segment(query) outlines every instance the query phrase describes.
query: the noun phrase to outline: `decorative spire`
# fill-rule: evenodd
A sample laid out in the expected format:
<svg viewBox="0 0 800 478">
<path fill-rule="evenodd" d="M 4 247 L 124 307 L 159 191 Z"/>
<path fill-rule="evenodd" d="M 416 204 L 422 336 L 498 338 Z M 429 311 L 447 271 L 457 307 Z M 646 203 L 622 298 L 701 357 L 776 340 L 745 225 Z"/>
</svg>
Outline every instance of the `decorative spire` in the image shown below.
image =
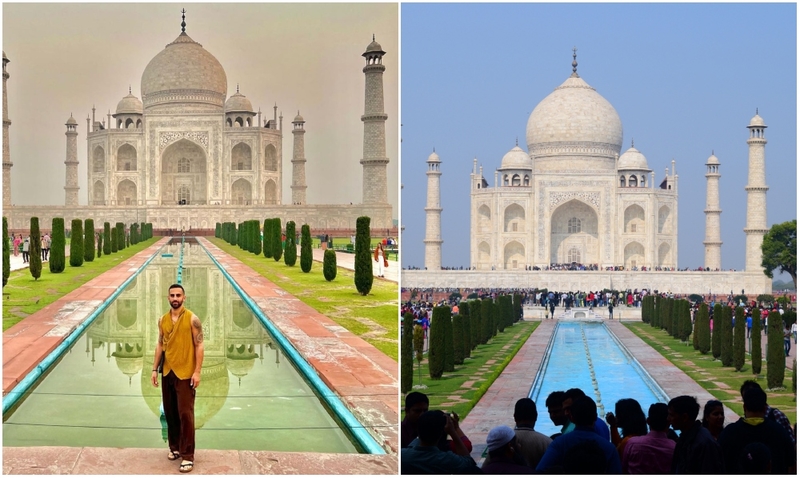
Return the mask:
<svg viewBox="0 0 800 478">
<path fill-rule="evenodd" d="M 634 139 L 632 138 L 631 144 L 631 148 L 634 148 Z"/>
<path fill-rule="evenodd" d="M 573 60 L 572 64 L 573 70 L 572 76 L 574 77 L 578 77 L 577 70 L 577 68 L 578 64 L 576 59 L 577 57 L 577 49 L 575 46 L 573 49 Z"/>
<path fill-rule="evenodd" d="M 758 108 L 756 108 L 756 115 L 758 115 Z"/>
<path fill-rule="evenodd" d="M 185 29 L 186 25 L 185 20 L 185 9 L 182 9 L 182 18 L 181 27 L 182 33 L 185 33 Z"/>
<path fill-rule="evenodd" d="M 712 156 L 715 154 L 713 148 L 712 150 Z"/>
<path fill-rule="evenodd" d="M 237 91 L 236 91 L 238 95 L 239 93 L 239 85 L 237 81 L 237 88 L 236 86 Z"/>
<path fill-rule="evenodd" d="M 518 135 L 515 139 L 515 145 L 518 146 Z"/>
<path fill-rule="evenodd" d="M 375 40 L 375 35 L 373 32 L 373 43 Z"/>
<path fill-rule="evenodd" d="M 433 151 L 435 154 L 435 147 L 433 147 Z"/>
<path fill-rule="evenodd" d="M 129 95 L 132 94 L 131 84 L 130 86 L 129 84 Z"/>
</svg>

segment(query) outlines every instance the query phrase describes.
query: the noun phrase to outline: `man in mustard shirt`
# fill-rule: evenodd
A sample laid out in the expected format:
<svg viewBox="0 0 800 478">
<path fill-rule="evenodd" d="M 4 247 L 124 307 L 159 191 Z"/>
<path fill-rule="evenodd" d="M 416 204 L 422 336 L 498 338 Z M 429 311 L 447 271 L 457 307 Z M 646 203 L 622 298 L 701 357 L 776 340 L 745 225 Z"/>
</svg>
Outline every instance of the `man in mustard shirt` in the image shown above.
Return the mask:
<svg viewBox="0 0 800 478">
<path fill-rule="evenodd" d="M 180 472 L 190 472 L 193 468 L 195 441 L 194 411 L 195 391 L 200 384 L 201 370 L 204 354 L 202 325 L 198 317 L 184 307 L 185 292 L 181 284 L 172 284 L 168 290 L 168 299 L 172 309 L 159 320 L 159 333 L 151 379 L 154 387 L 158 387 L 158 368 L 163 353 L 163 372 L 162 402 L 167 423 L 169 448 L 168 460 L 183 458 L 179 468 Z"/>
</svg>

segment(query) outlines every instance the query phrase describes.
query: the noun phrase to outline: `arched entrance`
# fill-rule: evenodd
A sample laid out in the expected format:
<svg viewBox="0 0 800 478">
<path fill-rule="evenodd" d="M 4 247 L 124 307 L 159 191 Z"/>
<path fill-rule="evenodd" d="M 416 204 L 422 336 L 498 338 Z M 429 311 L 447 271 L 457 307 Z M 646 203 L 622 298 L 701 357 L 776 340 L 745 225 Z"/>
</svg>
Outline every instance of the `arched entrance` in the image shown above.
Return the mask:
<svg viewBox="0 0 800 478">
<path fill-rule="evenodd" d="M 207 159 L 204 151 L 200 146 L 186 139 L 181 139 L 166 148 L 162 154 L 161 160 L 162 164 L 161 181 L 161 203 L 165 205 L 188 204 L 207 204 Z"/>
<path fill-rule="evenodd" d="M 600 263 L 598 231 L 598 215 L 592 207 L 578 200 L 574 199 L 563 204 L 556 209 L 551 216 L 551 226 L 550 263 L 566 263 L 577 262 L 585 264 L 591 264 Z"/>
<path fill-rule="evenodd" d="M 136 186 L 132 181 L 128 180 L 123 180 L 118 184 L 117 191 L 117 205 L 136 205 L 137 201 L 137 190 Z"/>
</svg>

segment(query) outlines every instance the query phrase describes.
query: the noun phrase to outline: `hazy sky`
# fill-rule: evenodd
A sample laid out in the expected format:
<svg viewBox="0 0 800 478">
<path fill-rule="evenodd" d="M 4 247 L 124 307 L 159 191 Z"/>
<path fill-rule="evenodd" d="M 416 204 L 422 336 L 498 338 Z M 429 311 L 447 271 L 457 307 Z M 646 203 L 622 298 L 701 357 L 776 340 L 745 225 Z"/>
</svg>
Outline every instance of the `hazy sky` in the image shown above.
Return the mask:
<svg viewBox="0 0 800 478">
<path fill-rule="evenodd" d="M 292 120 L 299 109 L 305 120 L 305 144 L 308 204 L 362 202 L 362 151 L 364 100 L 363 53 L 375 34 L 384 51 L 384 81 L 387 143 L 389 200 L 393 207 L 393 217 L 398 218 L 398 77 L 399 71 L 398 4 L 201 4 L 3 4 L 3 49 L 10 61 L 8 87 L 13 204 L 64 205 L 66 124 L 71 112 L 78 122 L 79 203 L 87 204 L 86 119 L 96 104 L 98 121 L 105 119 L 109 108 L 113 114 L 119 101 L 128 94 L 128 86 L 141 100 L 141 76 L 149 61 L 180 34 L 181 8 L 186 8 L 186 33 L 216 57 L 226 71 L 229 96 L 235 93 L 237 84 L 256 110 L 262 109 L 262 119 L 271 119 L 275 102 L 284 115 L 283 158 L 283 204 L 291 204 Z"/>
<path fill-rule="evenodd" d="M 744 236 L 749 133 L 746 127 L 758 109 L 766 124 L 766 156 L 768 225 L 796 218 L 797 86 L 796 4 L 402 4 L 402 184 L 403 266 L 423 266 L 426 192 L 426 161 L 434 146 L 441 159 L 443 266 L 469 266 L 470 174 L 476 156 L 491 187 L 494 183 L 494 172 L 504 154 L 514 147 L 516 137 L 526 151 L 526 123 L 535 106 L 568 78 L 572 71 L 572 47 L 577 46 L 578 74 L 616 108 L 624 127 L 623 151 L 627 150 L 633 139 L 660 183 L 671 160 L 675 158 L 679 192 L 678 267 L 696 267 L 704 264 L 706 161 L 713 151 L 720 161 L 722 268 L 744 268 Z"/>
</svg>

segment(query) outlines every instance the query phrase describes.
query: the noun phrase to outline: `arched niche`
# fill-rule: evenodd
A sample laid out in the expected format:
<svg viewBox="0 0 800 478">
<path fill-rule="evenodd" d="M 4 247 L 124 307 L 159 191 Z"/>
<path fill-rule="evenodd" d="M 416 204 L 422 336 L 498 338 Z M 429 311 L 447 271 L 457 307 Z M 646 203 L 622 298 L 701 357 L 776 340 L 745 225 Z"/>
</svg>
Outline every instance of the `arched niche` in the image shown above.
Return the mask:
<svg viewBox="0 0 800 478">
<path fill-rule="evenodd" d="M 631 242 L 624 248 L 624 266 L 629 270 L 634 267 L 640 267 L 644 265 L 645 257 L 645 250 L 643 245 L 638 242 Z"/>
<path fill-rule="evenodd" d="M 277 190 L 276 183 L 272 179 L 268 179 L 265 184 L 265 204 L 273 205 L 277 203 Z"/>
<path fill-rule="evenodd" d="M 205 152 L 201 146 L 189 140 L 184 138 L 168 146 L 162 154 L 161 161 L 162 166 L 161 177 L 161 200 L 163 205 L 198 204 L 207 204 L 207 160 Z"/>
<path fill-rule="evenodd" d="M 231 185 L 232 197 L 232 203 L 240 205 L 248 205 L 252 204 L 252 186 L 250 182 L 243 178 L 239 178 Z"/>
<path fill-rule="evenodd" d="M 245 143 L 238 143 L 231 149 L 231 170 L 252 170 L 252 151 L 249 145 Z"/>
<path fill-rule="evenodd" d="M 94 148 L 92 156 L 92 171 L 95 173 L 101 173 L 105 172 L 105 153 L 103 148 L 99 145 Z"/>
<path fill-rule="evenodd" d="M 137 153 L 135 148 L 129 144 L 123 144 L 117 151 L 117 171 L 137 171 Z"/>
<path fill-rule="evenodd" d="M 572 262 L 569 258 L 571 249 L 576 248 L 582 259 L 583 264 L 601 263 L 599 253 L 598 216 L 596 211 L 589 205 L 577 199 L 573 199 L 561 205 L 553 211 L 550 222 L 551 228 L 550 239 L 550 263 L 568 263 Z"/>
<path fill-rule="evenodd" d="M 116 200 L 118 205 L 136 205 L 137 201 L 137 189 L 135 184 L 131 181 L 126 179 L 120 182 L 117 187 L 117 196 Z"/>
<path fill-rule="evenodd" d="M 504 269 L 509 270 L 524 269 L 525 259 L 525 249 L 523 245 L 516 241 L 512 241 L 504 246 Z"/>
<path fill-rule="evenodd" d="M 640 206 L 635 204 L 626 208 L 624 214 L 624 229 L 626 233 L 631 233 L 640 234 L 645 232 L 645 214 L 644 209 Z"/>
<path fill-rule="evenodd" d="M 504 210 L 504 232 L 525 232 L 525 210 L 518 204 L 511 204 Z"/>
<path fill-rule="evenodd" d="M 278 171 L 277 151 L 274 145 L 270 144 L 265 147 L 264 165 L 264 169 L 268 171 Z"/>
</svg>

